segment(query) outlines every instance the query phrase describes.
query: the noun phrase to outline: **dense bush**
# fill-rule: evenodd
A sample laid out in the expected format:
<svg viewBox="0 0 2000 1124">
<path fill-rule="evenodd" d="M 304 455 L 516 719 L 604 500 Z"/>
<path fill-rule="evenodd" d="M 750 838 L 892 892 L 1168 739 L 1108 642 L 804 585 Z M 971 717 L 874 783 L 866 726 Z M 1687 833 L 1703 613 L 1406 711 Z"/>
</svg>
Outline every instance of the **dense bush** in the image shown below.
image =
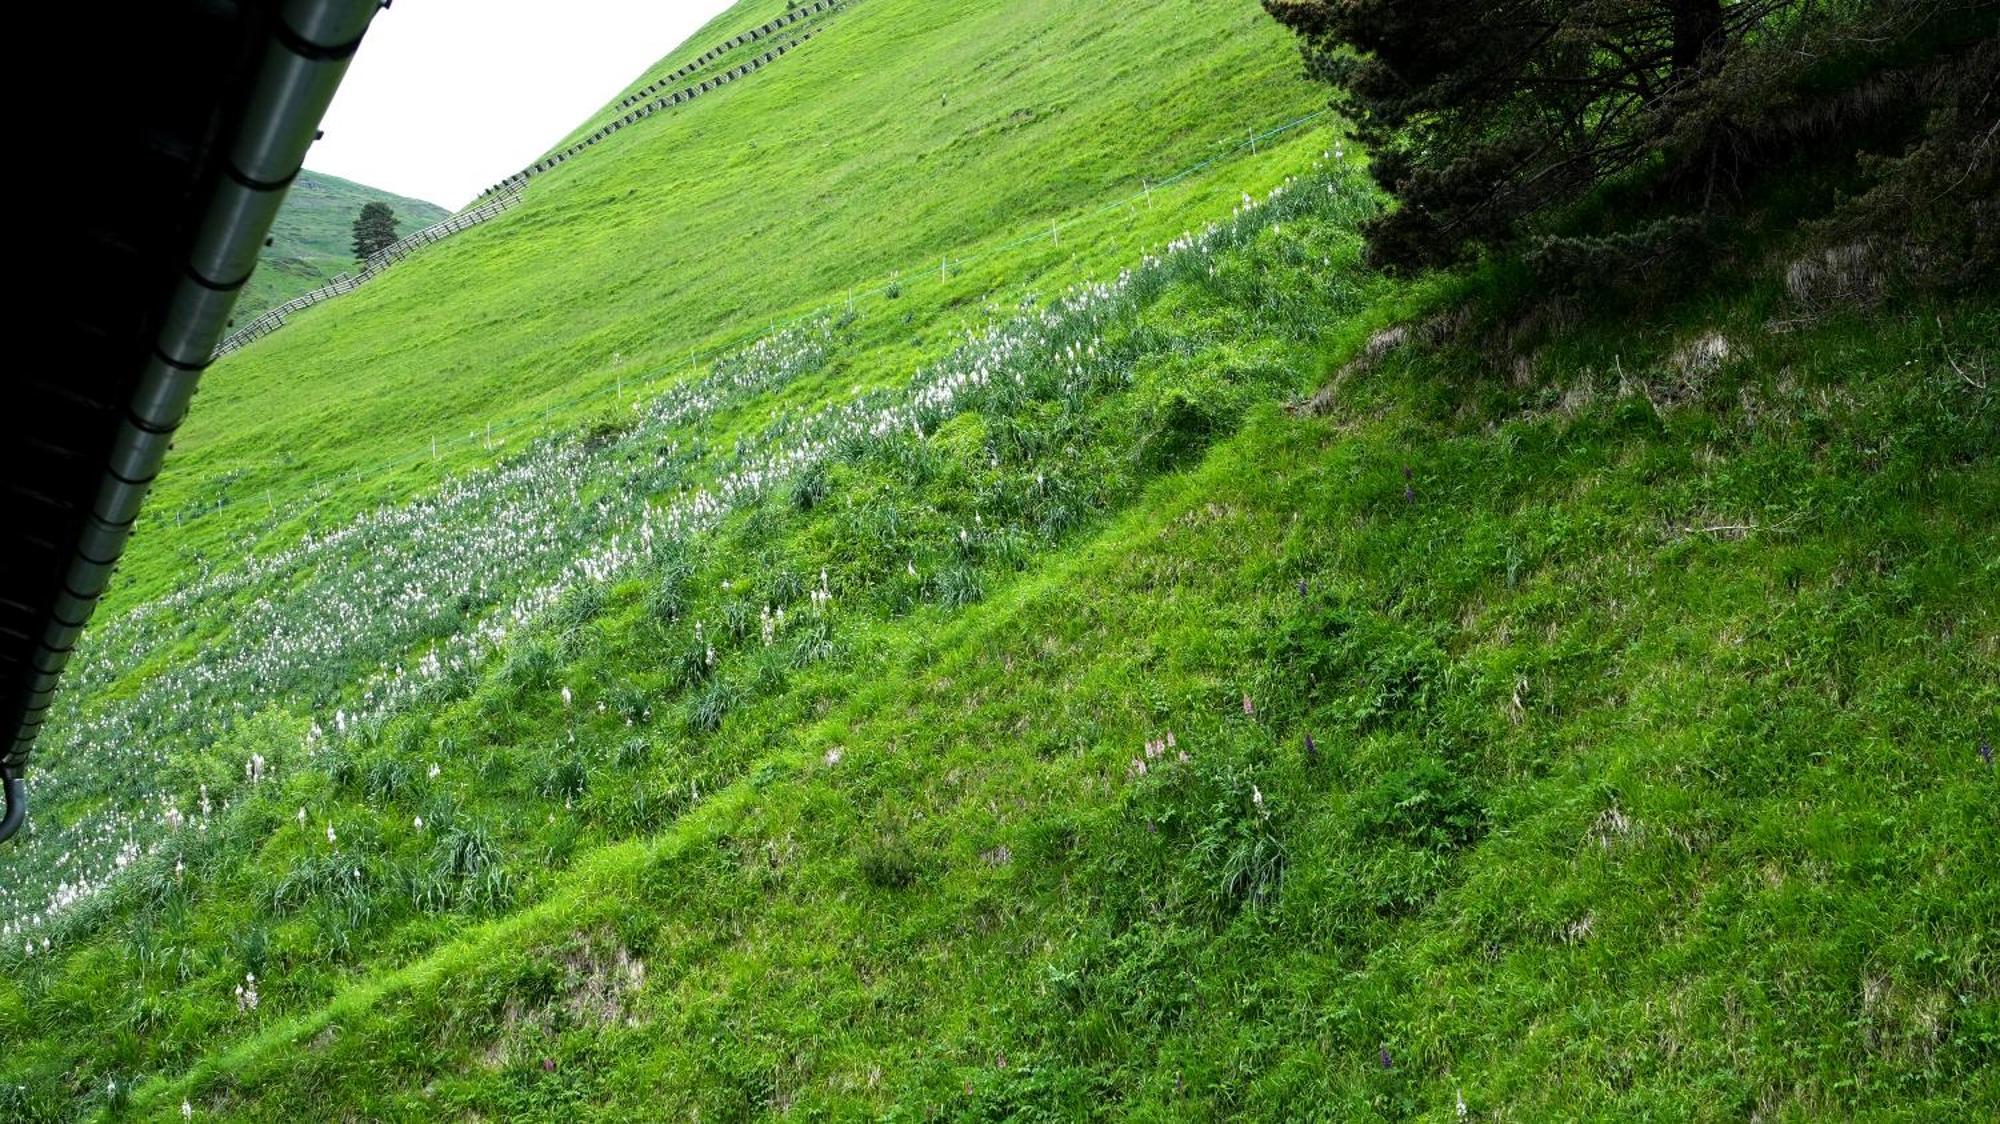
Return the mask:
<svg viewBox="0 0 2000 1124">
<path fill-rule="evenodd" d="M 1977 247 L 1991 249 L 1996 152 L 1990 92 L 2000 80 L 1994 45 L 1995 6 L 1976 0 L 1896 0 L 1826 3 L 1809 0 L 1418 0 L 1265 0 L 1266 9 L 1301 36 L 1309 73 L 1335 86 L 1335 103 L 1354 120 L 1372 151 L 1375 178 L 1401 204 L 1369 225 L 1370 254 L 1378 264 L 1405 269 L 1452 263 L 1484 249 L 1583 233 L 1595 238 L 1542 247 L 1544 267 L 1582 266 L 1591 276 L 1667 278 L 1696 248 L 1683 218 L 1723 212 L 1761 173 L 1790 165 L 1801 152 L 1862 153 L 1868 187 L 1838 220 L 1849 228 L 1926 229 L 1934 246 L 1950 245 L 1971 269 Z M 1562 230 L 1556 214 L 1620 178 L 1643 181 L 1646 190 L 1594 218 L 1602 229 Z"/>
</svg>

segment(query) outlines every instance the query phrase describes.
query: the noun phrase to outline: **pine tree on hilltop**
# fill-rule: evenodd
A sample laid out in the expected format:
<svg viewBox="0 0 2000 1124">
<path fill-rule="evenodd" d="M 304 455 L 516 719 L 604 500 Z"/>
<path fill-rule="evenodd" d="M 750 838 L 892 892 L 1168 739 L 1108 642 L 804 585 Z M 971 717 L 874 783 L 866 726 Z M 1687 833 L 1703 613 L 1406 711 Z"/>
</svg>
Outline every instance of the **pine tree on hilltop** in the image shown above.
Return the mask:
<svg viewBox="0 0 2000 1124">
<path fill-rule="evenodd" d="M 387 205 L 379 201 L 366 203 L 361 209 L 353 227 L 353 251 L 357 259 L 363 260 L 396 241 L 397 237 L 394 211 Z"/>
</svg>

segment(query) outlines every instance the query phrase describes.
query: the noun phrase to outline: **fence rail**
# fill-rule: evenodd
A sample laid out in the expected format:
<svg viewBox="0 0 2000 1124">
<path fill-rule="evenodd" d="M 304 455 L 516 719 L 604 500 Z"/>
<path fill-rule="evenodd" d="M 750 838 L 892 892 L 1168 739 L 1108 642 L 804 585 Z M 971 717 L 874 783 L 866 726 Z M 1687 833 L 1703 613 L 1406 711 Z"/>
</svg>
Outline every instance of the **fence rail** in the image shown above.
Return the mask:
<svg viewBox="0 0 2000 1124">
<path fill-rule="evenodd" d="M 562 163 L 623 128 L 653 114 L 687 102 L 762 68 L 817 34 L 824 26 L 813 24 L 795 31 L 791 38 L 710 79 L 654 99 L 593 131 L 590 135 L 499 183 L 482 196 L 480 205 L 405 237 L 367 258 L 358 273 L 338 275 L 332 282 L 263 312 L 220 342 L 213 356 L 218 359 L 281 327 L 289 315 L 355 289 L 395 262 L 424 247 L 498 215 L 519 202 L 521 190 L 531 178 Z M 724 42 L 668 76 L 654 82 L 619 104 L 622 108 L 705 65 L 742 44 L 770 39 L 780 30 L 814 16 L 833 13 L 851 0 L 813 0 L 766 24 Z"/>
<path fill-rule="evenodd" d="M 676 91 L 639 102 L 637 108 L 605 123 L 582 138 L 510 176 L 489 188 L 489 194 L 520 187 L 535 177 L 573 158 L 622 129 L 656 113 L 684 103 L 760 69 L 824 30 L 824 22 L 816 22 L 795 31 L 791 38 L 712 78 Z M 812 16 L 830 14 L 847 6 L 852 0 L 815 0 L 763 28 L 788 26 Z M 677 79 L 670 76 L 650 84 L 645 90 L 655 92 Z M 635 95 L 620 103 L 620 108 L 635 104 Z M 749 41 L 750 32 L 728 42 Z M 692 72 L 691 65 L 677 72 L 683 76 Z M 774 31 L 756 37 L 761 40 L 776 35 Z M 723 52 L 718 48 L 710 51 L 706 58 Z"/>
<path fill-rule="evenodd" d="M 368 256 L 357 273 L 337 275 L 330 283 L 267 310 L 226 337 L 217 347 L 214 357 L 219 358 L 274 330 L 283 324 L 289 315 L 355 289 L 391 265 L 419 249 L 499 215 L 520 201 L 519 188 L 512 188 L 479 206 L 417 231 Z"/>
<path fill-rule="evenodd" d="M 738 35 L 708 50 L 689 63 L 658 79 L 621 100 L 616 108 L 621 109 L 640 103 L 666 86 L 684 78 L 737 47 L 760 41 L 797 22 L 828 12 L 839 6 L 838 0 L 817 0 L 813 4 L 796 8 L 783 15 L 747 32 Z"/>
</svg>

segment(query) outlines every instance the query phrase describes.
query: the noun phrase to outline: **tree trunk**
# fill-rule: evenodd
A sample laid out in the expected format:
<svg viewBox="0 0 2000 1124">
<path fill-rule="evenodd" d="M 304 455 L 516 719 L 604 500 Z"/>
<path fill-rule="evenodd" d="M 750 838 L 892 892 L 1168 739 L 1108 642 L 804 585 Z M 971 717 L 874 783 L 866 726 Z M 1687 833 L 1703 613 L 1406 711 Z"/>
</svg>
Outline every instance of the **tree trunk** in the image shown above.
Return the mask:
<svg viewBox="0 0 2000 1124">
<path fill-rule="evenodd" d="M 1710 51 L 1721 43 L 1723 35 L 1723 13 L 1721 0 L 1668 0 L 1672 18 L 1671 64 L 1673 77 L 1680 78 L 1702 65 Z"/>
</svg>

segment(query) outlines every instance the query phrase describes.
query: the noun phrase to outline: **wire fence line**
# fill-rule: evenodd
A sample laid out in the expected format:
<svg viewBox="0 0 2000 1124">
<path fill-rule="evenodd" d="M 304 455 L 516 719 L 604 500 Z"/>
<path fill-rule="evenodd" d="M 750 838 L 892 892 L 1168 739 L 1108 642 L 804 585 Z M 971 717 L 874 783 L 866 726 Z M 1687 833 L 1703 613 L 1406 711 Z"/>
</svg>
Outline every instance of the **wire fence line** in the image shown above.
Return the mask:
<svg viewBox="0 0 2000 1124">
<path fill-rule="evenodd" d="M 281 327 L 290 315 L 353 290 L 393 263 L 424 247 L 497 216 L 520 201 L 522 189 L 531 178 L 564 162 L 626 126 L 662 110 L 682 104 L 764 67 L 815 35 L 822 27 L 816 24 L 797 32 L 793 38 L 712 79 L 657 99 L 595 131 L 587 137 L 495 185 L 479 198 L 490 201 L 407 236 L 369 256 L 356 274 L 339 274 L 328 284 L 268 309 L 221 341 L 212 356 L 216 360 Z M 812 4 L 795 8 L 785 16 L 728 40 L 641 92 L 652 91 L 691 72 L 744 43 L 762 40 L 801 20 L 843 7 L 850 0 L 815 0 Z M 621 108 L 634 102 L 636 95 L 620 103 Z"/>
<path fill-rule="evenodd" d="M 825 21 L 818 21 L 796 31 L 791 38 L 712 78 L 667 94 L 640 101 L 637 108 L 604 124 L 582 138 L 510 176 L 489 188 L 488 194 L 519 186 L 577 156 L 628 126 L 693 99 L 756 71 L 812 38 L 825 28 Z M 832 13 L 846 6 L 852 0 L 814 0 L 811 4 L 795 9 L 785 20 L 772 22 L 782 27 L 809 17 Z M 653 84 L 646 89 L 655 92 L 675 79 L 667 78 Z M 633 104 L 635 99 L 629 97 L 619 108 Z"/>
<path fill-rule="evenodd" d="M 541 429 L 551 418 L 605 399 L 645 398 L 661 380 L 699 368 L 701 363 L 742 349 L 762 337 L 853 306 L 857 298 L 891 298 L 898 296 L 902 287 L 930 277 L 928 264 L 910 271 L 913 282 L 903 281 L 905 270 L 892 270 L 883 278 L 854 287 L 844 296 L 807 309 L 795 315 L 743 328 L 707 348 L 689 348 L 686 363 L 677 361 L 628 376 L 614 375 L 612 384 L 565 398 L 531 414 L 488 424 L 460 436 L 437 438 L 406 454 L 359 468 L 318 477 L 306 485 L 306 496 L 285 506 L 290 515 L 322 506 L 316 495 L 327 489 L 383 477 L 413 463 L 441 459 L 446 453 L 477 444 L 490 453 L 522 428 Z M 1141 189 L 1071 218 L 1071 224 L 1119 211 L 1150 207 L 1152 192 L 1173 186 L 1246 150 L 1255 154 L 1264 142 L 1305 127 L 1331 114 L 1324 108 L 1248 134 L 1206 158 L 1158 180 L 1141 179 Z M 1046 238 L 1060 245 L 1061 223 L 956 258 L 946 255 L 940 259 L 940 284 L 947 283 L 950 272 Z M 187 503 L 173 512 L 176 526 L 184 526 L 214 512 L 262 500 L 275 516 L 279 508 L 268 488 L 262 494 Z"/>
<path fill-rule="evenodd" d="M 489 202 L 412 233 L 367 256 L 358 272 L 338 275 L 328 284 L 291 299 L 263 312 L 220 342 L 213 354 L 218 359 L 275 330 L 284 323 L 289 315 L 355 289 L 395 262 L 426 246 L 495 217 L 519 203 L 520 195 L 518 188 L 506 191 Z"/>
<path fill-rule="evenodd" d="M 811 5 L 794 8 L 783 15 L 715 46 L 685 65 L 637 90 L 620 101 L 614 109 L 624 109 L 641 102 L 669 84 L 683 79 L 734 48 L 764 39 L 793 24 L 834 10 L 844 4 L 847 0 L 819 0 Z"/>
</svg>

